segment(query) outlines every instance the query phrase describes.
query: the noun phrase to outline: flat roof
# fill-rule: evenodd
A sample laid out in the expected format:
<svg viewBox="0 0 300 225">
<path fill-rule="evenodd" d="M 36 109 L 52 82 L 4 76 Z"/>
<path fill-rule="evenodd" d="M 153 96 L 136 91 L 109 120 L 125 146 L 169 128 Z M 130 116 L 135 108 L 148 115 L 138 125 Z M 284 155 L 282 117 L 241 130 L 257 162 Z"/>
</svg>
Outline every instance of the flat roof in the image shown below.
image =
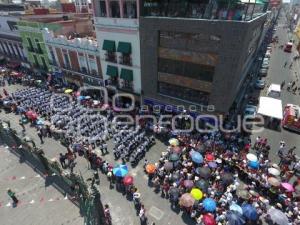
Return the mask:
<svg viewBox="0 0 300 225">
<path fill-rule="evenodd" d="M 281 120 L 283 117 L 283 113 L 282 102 L 281 100 L 269 97 L 260 97 L 259 100 L 258 114 L 269 117 L 279 119 Z"/>
</svg>

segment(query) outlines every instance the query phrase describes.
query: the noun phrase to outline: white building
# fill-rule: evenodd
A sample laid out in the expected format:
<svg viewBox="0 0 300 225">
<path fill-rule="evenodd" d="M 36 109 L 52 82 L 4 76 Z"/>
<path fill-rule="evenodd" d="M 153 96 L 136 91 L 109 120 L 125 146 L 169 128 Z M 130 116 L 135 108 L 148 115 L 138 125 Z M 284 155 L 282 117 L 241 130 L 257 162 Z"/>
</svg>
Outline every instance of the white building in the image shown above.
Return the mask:
<svg viewBox="0 0 300 225">
<path fill-rule="evenodd" d="M 140 55 L 139 23 L 139 0 L 122 0 L 118 1 L 106 0 L 93 0 L 94 22 L 100 54 L 103 77 L 108 87 L 115 91 L 117 90 L 136 94 L 138 97 L 141 93 L 141 78 Z"/>
</svg>

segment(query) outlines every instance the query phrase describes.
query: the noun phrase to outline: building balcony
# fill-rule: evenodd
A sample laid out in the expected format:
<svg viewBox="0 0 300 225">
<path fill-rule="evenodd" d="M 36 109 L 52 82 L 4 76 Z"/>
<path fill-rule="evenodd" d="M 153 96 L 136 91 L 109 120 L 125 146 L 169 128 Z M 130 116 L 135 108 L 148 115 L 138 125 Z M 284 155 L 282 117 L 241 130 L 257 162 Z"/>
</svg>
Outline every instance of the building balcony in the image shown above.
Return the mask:
<svg viewBox="0 0 300 225">
<path fill-rule="evenodd" d="M 134 29 L 138 29 L 139 24 L 139 20 L 136 18 L 116 18 L 104 17 L 100 17 L 96 15 L 95 20 L 95 26 L 110 27 L 116 27 Z"/>
<path fill-rule="evenodd" d="M 117 63 L 117 59 L 116 54 L 112 53 L 105 53 L 105 61 L 110 62 Z"/>
<path fill-rule="evenodd" d="M 29 52 L 33 52 L 34 54 L 35 51 L 33 47 L 27 47 L 27 49 Z"/>
<path fill-rule="evenodd" d="M 119 64 L 125 65 L 128 66 L 132 66 L 132 58 L 130 57 L 119 56 Z"/>
<path fill-rule="evenodd" d="M 122 91 L 130 93 L 134 93 L 133 84 L 132 83 L 130 84 L 125 85 L 121 86 L 123 85 L 118 85 L 117 88 Z"/>
<path fill-rule="evenodd" d="M 56 66 L 57 68 L 58 65 L 56 61 L 50 60 L 49 59 L 49 64 L 53 66 Z"/>
<path fill-rule="evenodd" d="M 43 54 L 43 53 L 42 49 L 38 48 L 35 48 L 35 53 L 39 54 Z"/>
</svg>

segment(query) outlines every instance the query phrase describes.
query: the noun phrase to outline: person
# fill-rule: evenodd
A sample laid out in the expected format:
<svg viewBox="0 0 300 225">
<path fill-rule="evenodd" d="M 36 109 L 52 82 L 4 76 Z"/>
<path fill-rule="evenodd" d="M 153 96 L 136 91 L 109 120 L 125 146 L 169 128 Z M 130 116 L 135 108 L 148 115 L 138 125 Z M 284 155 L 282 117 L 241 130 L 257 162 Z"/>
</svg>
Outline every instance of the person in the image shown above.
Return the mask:
<svg viewBox="0 0 300 225">
<path fill-rule="evenodd" d="M 140 208 L 139 215 L 139 219 L 140 217 L 141 224 L 146 224 L 147 219 L 145 213 L 146 210 L 145 209 L 144 205 L 142 204 Z"/>
<path fill-rule="evenodd" d="M 16 205 L 18 205 L 16 204 L 20 201 L 16 198 L 15 194 L 16 193 L 11 190 L 11 189 L 7 189 L 7 193 L 9 196 L 9 198 L 10 196 L 13 201 L 13 204 Z"/>
<path fill-rule="evenodd" d="M 22 120 L 22 117 L 19 121 L 19 124 L 22 128 L 22 132 L 25 132 L 26 130 L 24 124 Z"/>
<path fill-rule="evenodd" d="M 105 204 L 104 209 L 104 213 L 105 219 L 107 224 L 110 225 L 112 224 L 110 212 L 108 204 Z"/>
<path fill-rule="evenodd" d="M 37 134 L 40 139 L 42 145 L 43 144 L 44 144 L 42 131 L 43 130 L 39 129 Z"/>
<path fill-rule="evenodd" d="M 67 167 L 66 166 L 66 163 L 65 162 L 66 158 L 64 154 L 60 153 L 60 155 L 59 160 L 62 167 L 63 168 Z"/>
</svg>

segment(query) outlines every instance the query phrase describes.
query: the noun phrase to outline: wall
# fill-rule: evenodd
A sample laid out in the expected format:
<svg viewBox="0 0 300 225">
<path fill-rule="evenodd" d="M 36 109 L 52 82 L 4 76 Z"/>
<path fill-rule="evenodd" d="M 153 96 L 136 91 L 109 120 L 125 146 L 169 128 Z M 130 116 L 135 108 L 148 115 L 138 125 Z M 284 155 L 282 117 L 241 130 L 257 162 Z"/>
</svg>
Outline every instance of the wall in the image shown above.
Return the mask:
<svg viewBox="0 0 300 225">
<path fill-rule="evenodd" d="M 262 16 L 251 22 L 219 21 L 184 19 L 158 18 L 148 17 L 140 19 L 141 47 L 142 88 L 146 97 L 177 105 L 184 102 L 166 97 L 157 94 L 157 81 L 158 75 L 157 70 L 158 46 L 159 30 L 202 34 L 219 36 L 221 39 L 217 46 L 213 42 L 205 41 L 201 50 L 205 53 L 213 53 L 218 55 L 218 62 L 215 68 L 215 72 L 212 87 L 212 92 L 210 96 L 209 103 L 215 105 L 218 111 L 222 112 L 226 112 L 233 102 L 236 94 L 240 85 L 240 81 L 247 75 L 242 69 L 247 67 L 244 62 L 247 61 L 248 49 L 252 36 L 250 37 L 251 30 L 262 25 L 266 16 Z M 191 51 L 200 46 L 193 46 L 193 43 L 187 43 Z M 181 47 L 172 46 L 176 48 Z"/>
</svg>

